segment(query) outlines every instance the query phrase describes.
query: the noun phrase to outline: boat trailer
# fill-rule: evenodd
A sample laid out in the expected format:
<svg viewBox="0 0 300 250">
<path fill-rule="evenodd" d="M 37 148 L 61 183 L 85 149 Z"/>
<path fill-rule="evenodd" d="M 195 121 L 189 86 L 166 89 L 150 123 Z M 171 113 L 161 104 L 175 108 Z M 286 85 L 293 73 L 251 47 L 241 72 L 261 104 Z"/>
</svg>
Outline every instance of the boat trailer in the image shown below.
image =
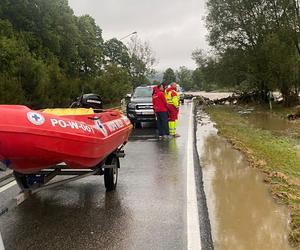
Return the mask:
<svg viewBox="0 0 300 250">
<path fill-rule="evenodd" d="M 27 175 L 14 172 L 0 179 L 0 189 L 5 190 L 17 184 L 21 190 L 21 192 L 4 206 L 0 206 L 0 217 L 19 205 L 32 195 L 44 190 L 62 185 L 74 181 L 93 175 L 104 175 L 104 184 L 107 191 L 112 191 L 116 189 L 118 177 L 118 170 L 120 166 L 119 158 L 124 158 L 125 156 L 123 145 L 114 152 L 109 155 L 104 161 L 99 163 L 95 168 L 89 169 L 69 169 L 65 163 L 61 163 L 49 168 L 34 174 L 29 174 Z M 54 182 L 49 182 L 57 176 L 71 176 L 73 177 Z M 0 230 L 0 250 L 5 250 L 3 241 Z"/>
</svg>

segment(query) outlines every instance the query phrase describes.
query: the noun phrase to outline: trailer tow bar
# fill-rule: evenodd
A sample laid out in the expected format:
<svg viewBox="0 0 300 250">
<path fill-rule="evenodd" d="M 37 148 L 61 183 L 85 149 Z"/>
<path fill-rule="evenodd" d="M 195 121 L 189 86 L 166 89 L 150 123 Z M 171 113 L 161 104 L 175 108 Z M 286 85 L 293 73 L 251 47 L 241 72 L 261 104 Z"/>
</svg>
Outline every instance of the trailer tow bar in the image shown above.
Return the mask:
<svg viewBox="0 0 300 250">
<path fill-rule="evenodd" d="M 97 174 L 99 171 L 99 169 L 96 169 L 92 171 L 85 171 L 88 173 L 81 174 L 77 176 L 53 183 L 49 184 L 36 188 L 32 190 L 26 190 L 21 192 L 14 198 L 9 201 L 5 206 L 1 206 L 0 209 L 0 217 L 4 215 L 18 206 L 22 203 L 32 195 L 46 189 L 51 188 L 74 181 L 93 175 Z M 11 184 L 15 181 L 11 174 L 9 177 L 4 178 L 0 180 L 0 188 Z M 1 230 L 0 232 L 0 250 L 5 250 L 3 240 L 1 234 Z"/>
<path fill-rule="evenodd" d="M 44 185 L 30 189 L 25 189 L 19 193 L 16 197 L 11 200 L 4 206 L 0 206 L 0 217 L 16 207 L 22 203 L 28 198 L 32 195 L 46 189 L 51 188 L 74 181 L 93 175 L 103 175 L 105 170 L 105 169 L 109 169 L 116 168 L 116 166 L 111 164 L 102 164 L 97 168 L 86 171 L 63 170 L 64 163 L 62 164 L 57 164 L 61 168 L 48 169 L 40 171 L 39 174 L 49 174 L 45 177 L 47 182 L 54 178 L 55 176 L 60 175 L 75 175 L 77 176 L 63 180 Z M 10 174 L 5 177 L 0 179 L 0 193 L 5 190 L 17 184 L 15 178 L 13 174 Z M 124 145 L 121 145 L 113 154 L 117 159 L 126 157 L 123 149 Z M 0 250 L 5 250 L 3 241 L 0 230 Z M 121 167 L 117 163 L 117 168 Z"/>
<path fill-rule="evenodd" d="M 19 195 L 7 203 L 6 206 L 2 207 L 1 205 L 0 210 L 0 217 L 5 214 L 10 210 L 17 206 L 18 205 L 23 201 L 24 201 L 27 194 L 19 194 Z M 0 188 L 1 192 L 15 185 L 16 185 L 15 179 L 14 178 L 12 174 L 10 174 L 0 179 Z M 0 250 L 5 250 L 4 245 L 1 233 L 1 230 L 0 232 Z"/>
</svg>

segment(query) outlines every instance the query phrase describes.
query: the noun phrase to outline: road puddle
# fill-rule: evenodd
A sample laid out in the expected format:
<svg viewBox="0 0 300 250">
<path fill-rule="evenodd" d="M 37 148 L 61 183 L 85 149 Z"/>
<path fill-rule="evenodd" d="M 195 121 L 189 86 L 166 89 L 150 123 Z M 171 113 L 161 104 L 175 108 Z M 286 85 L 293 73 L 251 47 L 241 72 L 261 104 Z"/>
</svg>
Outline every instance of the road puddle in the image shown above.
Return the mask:
<svg viewBox="0 0 300 250">
<path fill-rule="evenodd" d="M 268 191 L 268 186 L 263 182 L 263 178 L 259 171 L 250 167 L 243 155 L 232 147 L 226 140 L 217 135 L 217 131 L 214 127 L 208 116 L 199 110 L 198 117 L 197 145 L 203 171 L 203 178 L 210 218 L 214 243 L 216 249 L 237 249 L 246 250 L 261 249 L 268 250 L 283 249 L 285 250 L 292 249 L 288 243 L 288 222 L 289 216 L 286 208 L 275 203 Z"/>
</svg>

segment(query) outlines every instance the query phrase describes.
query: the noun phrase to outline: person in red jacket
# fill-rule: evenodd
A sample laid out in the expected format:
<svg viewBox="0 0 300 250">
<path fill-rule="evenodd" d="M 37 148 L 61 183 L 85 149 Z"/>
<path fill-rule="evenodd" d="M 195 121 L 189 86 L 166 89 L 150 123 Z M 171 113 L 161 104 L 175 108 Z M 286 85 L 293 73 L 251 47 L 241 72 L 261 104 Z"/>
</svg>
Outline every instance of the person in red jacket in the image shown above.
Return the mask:
<svg viewBox="0 0 300 250">
<path fill-rule="evenodd" d="M 153 90 L 154 92 L 152 98 L 153 106 L 156 116 L 157 126 L 159 133 L 159 138 L 168 138 L 169 134 L 168 119 L 168 110 L 167 101 L 164 92 L 164 88 L 163 83 L 159 85 L 154 87 Z"/>
</svg>

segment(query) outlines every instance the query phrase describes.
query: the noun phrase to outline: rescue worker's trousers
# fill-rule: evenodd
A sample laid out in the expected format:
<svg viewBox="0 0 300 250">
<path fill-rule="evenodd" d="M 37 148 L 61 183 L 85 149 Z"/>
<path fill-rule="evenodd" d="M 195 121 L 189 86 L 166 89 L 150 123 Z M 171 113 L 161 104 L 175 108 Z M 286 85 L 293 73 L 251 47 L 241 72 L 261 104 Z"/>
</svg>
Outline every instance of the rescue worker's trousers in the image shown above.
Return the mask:
<svg viewBox="0 0 300 250">
<path fill-rule="evenodd" d="M 169 133 L 172 137 L 173 136 L 177 133 L 176 132 L 177 121 L 169 121 Z"/>
<path fill-rule="evenodd" d="M 159 136 L 169 135 L 168 118 L 168 112 L 158 112 L 156 113 L 156 117 L 157 127 L 159 132 Z"/>
</svg>

